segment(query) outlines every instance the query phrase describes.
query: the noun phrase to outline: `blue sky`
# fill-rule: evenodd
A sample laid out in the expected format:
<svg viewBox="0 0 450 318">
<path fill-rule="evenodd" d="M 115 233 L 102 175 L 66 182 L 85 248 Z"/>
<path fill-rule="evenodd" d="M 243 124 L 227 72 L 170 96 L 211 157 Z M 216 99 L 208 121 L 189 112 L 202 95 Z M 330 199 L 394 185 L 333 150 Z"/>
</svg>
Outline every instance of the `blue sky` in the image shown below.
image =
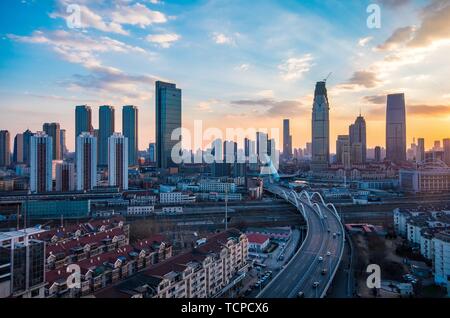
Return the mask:
<svg viewBox="0 0 450 318">
<path fill-rule="evenodd" d="M 310 116 L 314 83 L 333 72 L 328 82 L 331 106 L 331 139 L 347 132 L 347 127 L 361 111 L 368 122 L 369 146 L 383 145 L 383 95 L 392 92 L 405 91 L 410 109 L 408 137 L 426 136 L 427 142 L 446 137 L 443 129 L 428 130 L 422 119 L 431 117 L 445 125 L 450 123 L 448 74 L 450 70 L 441 66 L 448 52 L 450 6 L 443 0 L 314 1 L 222 0 L 209 1 L 105 0 L 62 0 L 48 1 L 19 0 L 0 2 L 0 112 L 0 128 L 10 130 L 13 135 L 26 129 L 40 130 L 43 122 L 57 120 L 68 132 L 68 146 L 73 149 L 74 105 L 88 104 L 94 107 L 94 126 L 97 126 L 97 106 L 108 104 L 116 106 L 117 119 L 116 130 L 121 131 L 121 105 L 133 104 L 140 109 L 140 149 L 154 139 L 154 81 L 160 79 L 175 82 L 183 91 L 183 124 L 190 129 L 194 119 L 203 119 L 205 127 L 249 127 L 262 128 L 281 127 L 282 118 L 291 118 L 294 146 L 303 146 L 310 139 Z M 374 30 L 367 27 L 367 6 L 373 2 L 380 6 L 382 27 Z M 67 7 L 70 3 L 79 5 L 82 28 L 72 29 L 67 26 Z"/>
</svg>

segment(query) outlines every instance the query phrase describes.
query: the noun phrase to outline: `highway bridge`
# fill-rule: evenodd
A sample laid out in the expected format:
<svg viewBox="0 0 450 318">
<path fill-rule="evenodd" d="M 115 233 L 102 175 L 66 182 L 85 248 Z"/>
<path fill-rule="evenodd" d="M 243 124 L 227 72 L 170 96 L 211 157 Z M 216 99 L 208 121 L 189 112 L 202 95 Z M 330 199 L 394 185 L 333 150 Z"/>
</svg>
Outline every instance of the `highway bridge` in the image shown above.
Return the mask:
<svg viewBox="0 0 450 318">
<path fill-rule="evenodd" d="M 288 263 L 257 296 L 257 298 L 294 298 L 300 296 L 307 298 L 320 298 L 324 297 L 332 281 L 341 261 L 344 249 L 345 236 L 344 229 L 339 216 L 333 205 L 325 203 L 319 192 L 311 194 L 305 191 L 299 193 L 275 184 L 269 184 L 265 186 L 265 190 L 285 199 L 297 208 L 307 223 L 307 234 L 300 248 Z"/>
</svg>

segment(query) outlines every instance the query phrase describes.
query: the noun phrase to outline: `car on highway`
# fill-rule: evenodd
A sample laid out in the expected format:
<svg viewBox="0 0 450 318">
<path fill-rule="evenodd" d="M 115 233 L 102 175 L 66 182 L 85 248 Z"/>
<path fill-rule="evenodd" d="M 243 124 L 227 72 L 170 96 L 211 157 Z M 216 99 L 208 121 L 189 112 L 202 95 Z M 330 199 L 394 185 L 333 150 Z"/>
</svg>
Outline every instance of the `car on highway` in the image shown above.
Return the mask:
<svg viewBox="0 0 450 318">
<path fill-rule="evenodd" d="M 321 274 L 322 275 L 326 275 L 327 273 L 327 269 L 322 269 Z"/>
<path fill-rule="evenodd" d="M 300 291 L 297 295 L 297 298 L 305 298 L 304 292 Z"/>
<path fill-rule="evenodd" d="M 329 234 L 331 231 L 329 227 L 327 231 Z"/>
<path fill-rule="evenodd" d="M 336 235 L 338 234 L 334 233 L 333 234 L 333 238 L 336 238 Z"/>
<path fill-rule="evenodd" d="M 317 288 L 318 287 L 320 283 L 317 281 L 313 283 L 313 288 Z"/>
<path fill-rule="evenodd" d="M 318 259 L 319 262 L 322 262 L 323 261 L 323 257 L 321 255 Z"/>
<path fill-rule="evenodd" d="M 331 256 L 331 252 L 329 250 L 327 253 L 327 256 Z"/>
</svg>

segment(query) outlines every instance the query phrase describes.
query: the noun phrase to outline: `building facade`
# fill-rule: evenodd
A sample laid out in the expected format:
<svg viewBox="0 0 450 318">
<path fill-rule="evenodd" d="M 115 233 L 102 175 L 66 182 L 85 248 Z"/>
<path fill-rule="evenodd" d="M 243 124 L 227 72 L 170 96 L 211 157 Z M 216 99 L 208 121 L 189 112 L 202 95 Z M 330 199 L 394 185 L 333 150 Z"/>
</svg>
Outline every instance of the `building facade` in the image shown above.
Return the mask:
<svg viewBox="0 0 450 318">
<path fill-rule="evenodd" d="M 172 140 L 171 136 L 173 131 L 182 127 L 182 91 L 174 84 L 157 81 L 156 84 L 155 94 L 156 108 L 156 147 L 157 167 L 165 169 L 178 166 L 172 160 L 171 153 L 176 144 L 180 142 L 182 137 L 178 140 Z"/>
<path fill-rule="evenodd" d="M 35 193 L 52 192 L 52 159 L 53 155 L 52 146 L 52 138 L 47 135 L 43 132 L 38 132 L 31 137 L 30 154 L 30 191 Z"/>
<path fill-rule="evenodd" d="M 108 138 L 114 133 L 115 129 L 115 111 L 114 107 L 105 105 L 104 106 L 100 106 L 99 111 L 99 125 L 98 148 L 98 166 L 106 167 L 108 163 Z"/>
<path fill-rule="evenodd" d="M 10 140 L 11 140 L 9 131 L 5 130 L 1 130 L 3 131 L 0 131 L 0 168 L 4 167 L 8 167 L 11 163 L 11 149 Z"/>
<path fill-rule="evenodd" d="M 84 105 L 80 105 L 82 106 L 76 106 L 75 115 L 75 143 L 76 145 L 76 140 L 79 135 L 84 132 L 88 132 L 91 133 L 93 132 L 92 119 L 92 110 L 90 106 Z"/>
<path fill-rule="evenodd" d="M 60 160 L 62 159 L 61 154 L 61 150 L 60 129 L 60 124 L 58 123 L 45 123 L 43 126 L 43 130 L 46 134 L 52 138 L 52 159 L 55 160 Z"/>
<path fill-rule="evenodd" d="M 76 169 L 77 173 L 77 191 L 88 191 L 93 189 L 97 184 L 97 138 L 93 136 L 88 132 L 82 132 L 77 138 L 76 155 L 77 161 L 77 165 Z"/>
<path fill-rule="evenodd" d="M 400 163 L 406 161 L 406 115 L 405 98 L 403 93 L 398 94 L 391 94 L 387 96 L 386 125 L 386 159 L 396 163 Z"/>
<path fill-rule="evenodd" d="M 56 166 L 56 191 L 61 192 L 68 192 L 75 191 L 76 187 L 75 176 L 75 165 L 72 163 L 68 163 L 64 162 L 62 163 L 58 163 Z"/>
<path fill-rule="evenodd" d="M 108 140 L 109 145 L 108 170 L 108 180 L 109 186 L 114 186 L 118 187 L 123 190 L 128 190 L 128 139 L 119 133 L 114 133 Z"/>
<path fill-rule="evenodd" d="M 128 166 L 136 166 L 138 163 L 138 108 L 135 106 L 123 106 L 122 123 L 122 130 L 123 134 L 128 140 Z"/>
<path fill-rule="evenodd" d="M 329 103 L 327 95 L 326 81 L 316 82 L 312 115 L 312 154 L 311 169 L 314 171 L 318 171 L 326 169 L 328 167 L 330 154 L 329 145 Z"/>
</svg>

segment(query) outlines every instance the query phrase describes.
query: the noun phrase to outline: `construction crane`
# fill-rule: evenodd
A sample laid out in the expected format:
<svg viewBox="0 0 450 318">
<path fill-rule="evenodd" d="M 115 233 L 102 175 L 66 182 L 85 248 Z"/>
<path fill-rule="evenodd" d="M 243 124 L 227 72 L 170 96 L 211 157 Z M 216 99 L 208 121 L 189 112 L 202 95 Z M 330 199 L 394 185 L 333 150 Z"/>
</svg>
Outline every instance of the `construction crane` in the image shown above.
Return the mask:
<svg viewBox="0 0 450 318">
<path fill-rule="evenodd" d="M 331 71 L 323 81 L 324 82 L 326 83 L 329 78 L 332 74 L 332 73 Z"/>
</svg>

